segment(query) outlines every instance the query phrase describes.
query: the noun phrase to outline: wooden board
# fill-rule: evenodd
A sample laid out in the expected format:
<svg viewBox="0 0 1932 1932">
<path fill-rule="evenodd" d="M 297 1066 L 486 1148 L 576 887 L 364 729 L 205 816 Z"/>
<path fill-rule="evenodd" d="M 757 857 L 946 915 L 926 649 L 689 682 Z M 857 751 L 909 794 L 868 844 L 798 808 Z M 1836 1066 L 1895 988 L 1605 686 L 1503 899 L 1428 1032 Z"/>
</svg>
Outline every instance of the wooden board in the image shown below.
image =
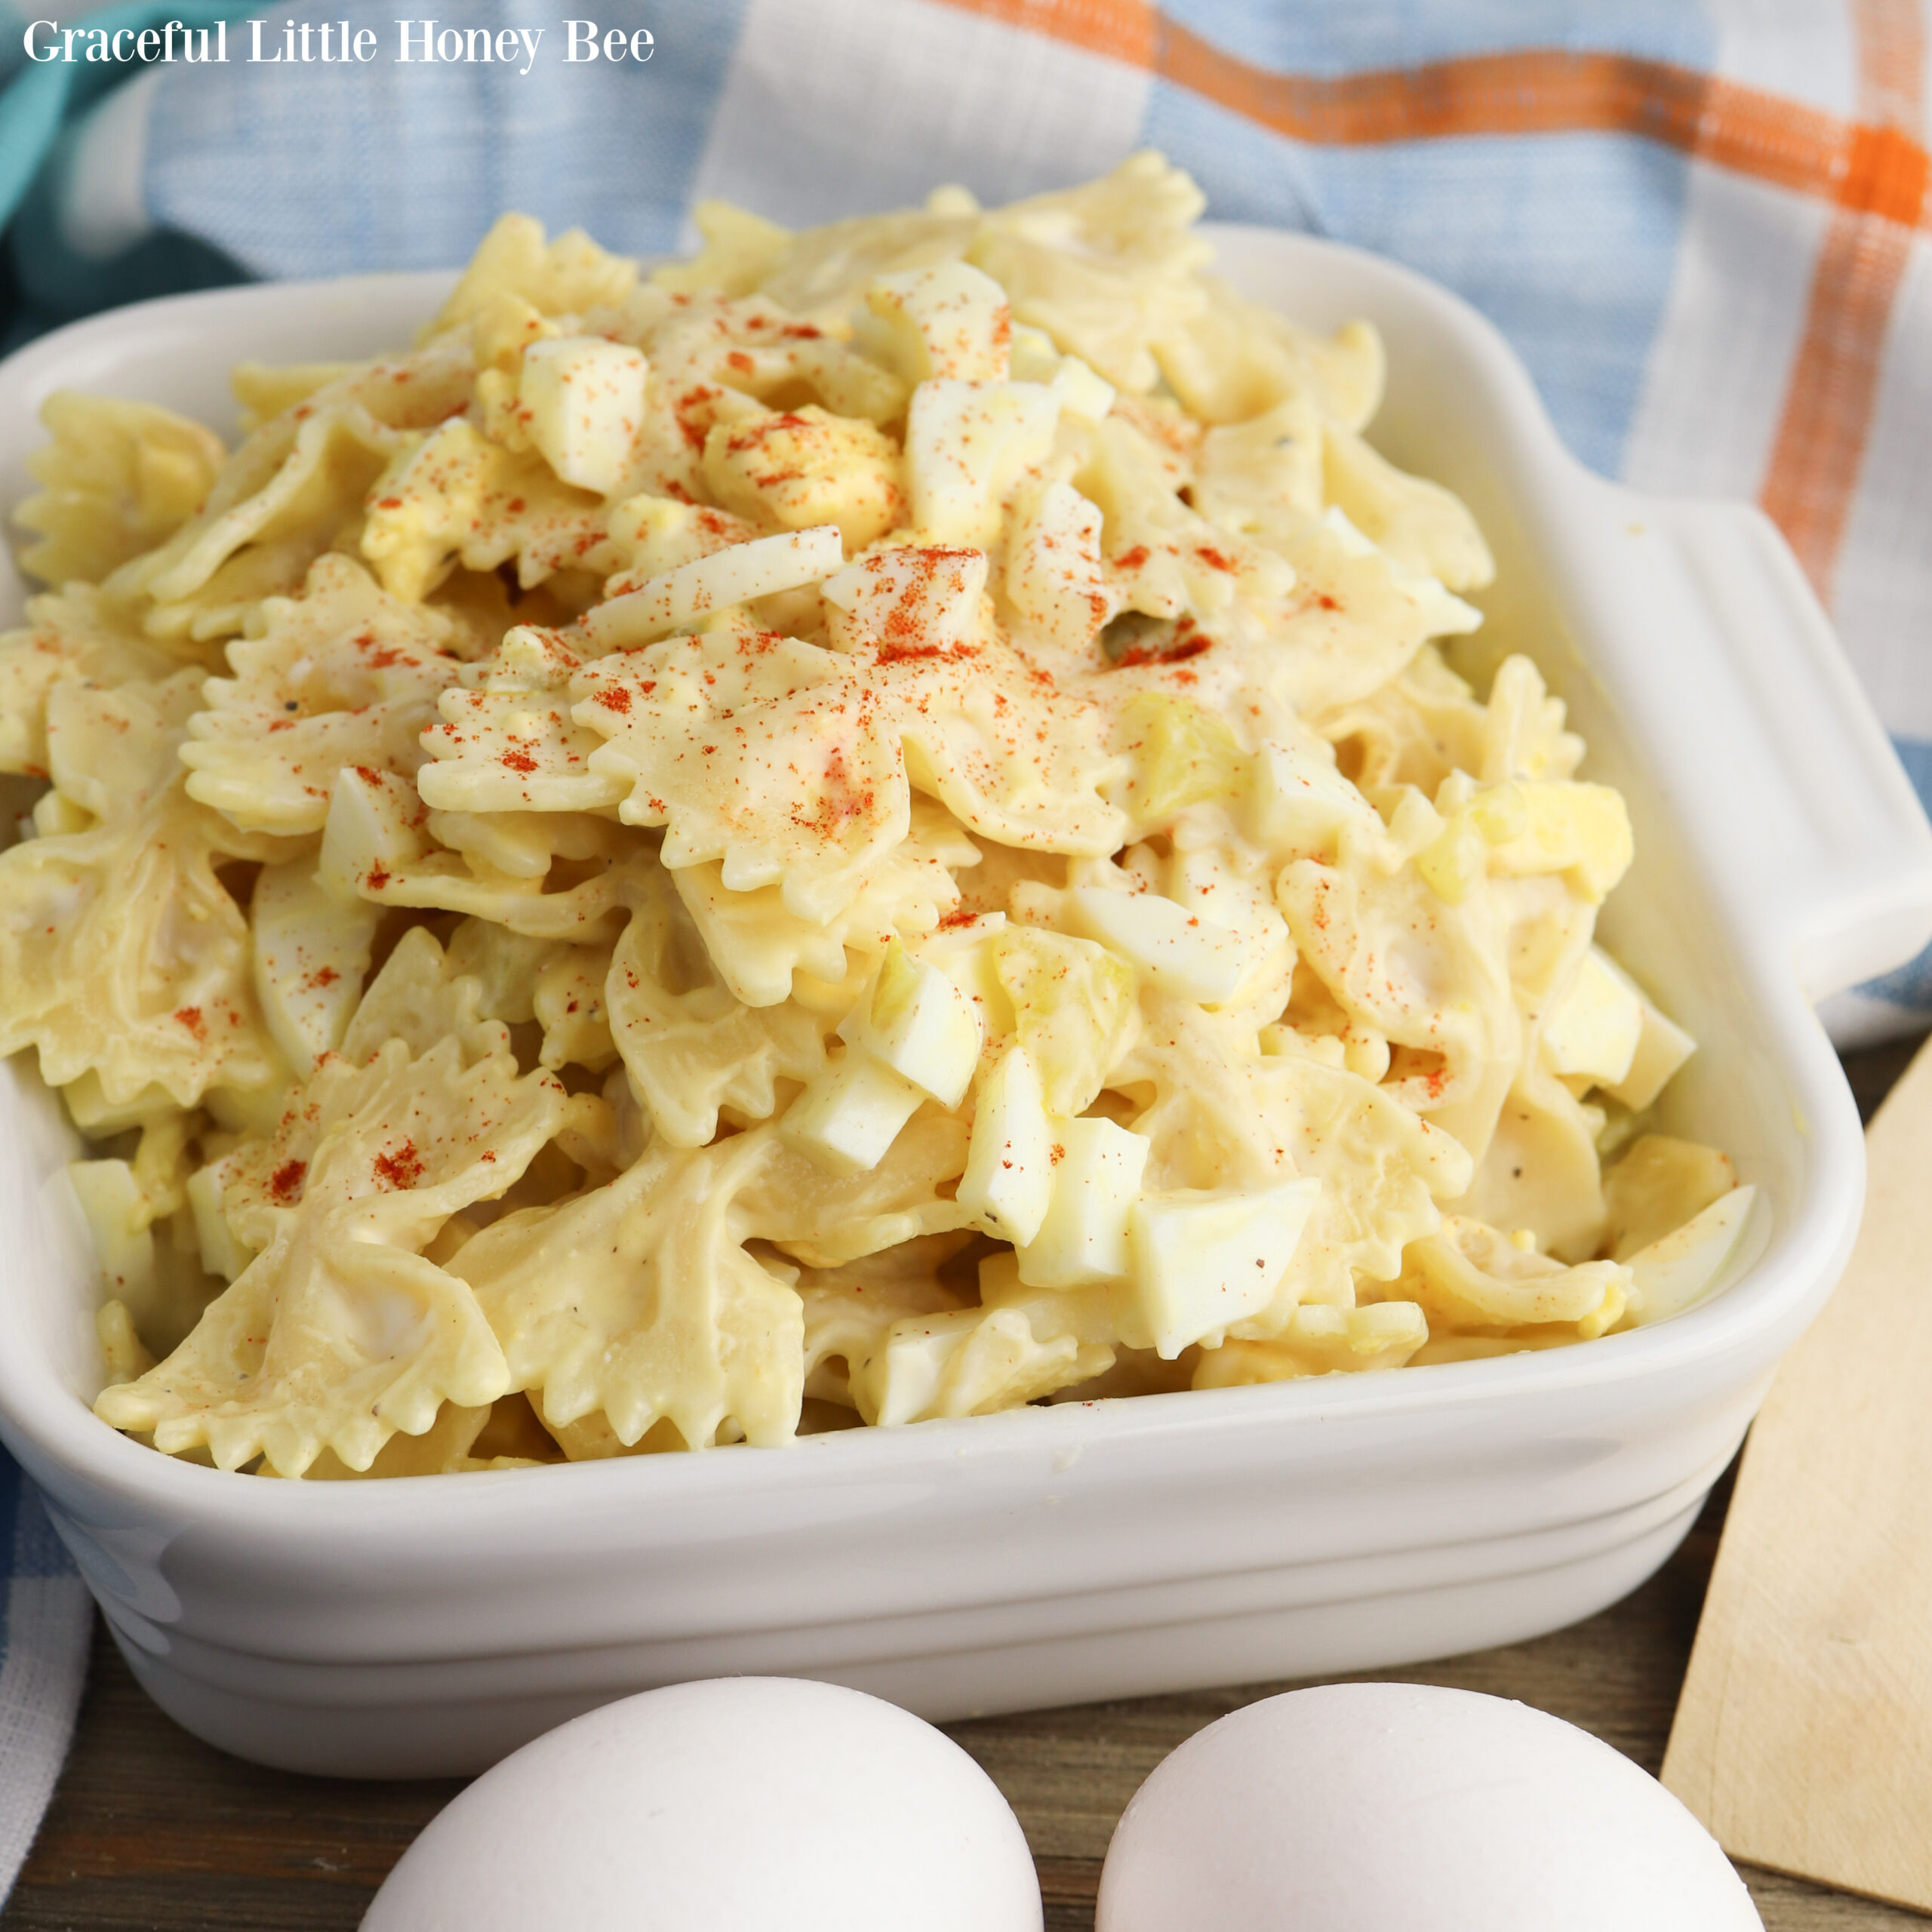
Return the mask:
<svg viewBox="0 0 1932 1932">
<path fill-rule="evenodd" d="M 1820 1319 L 1785 1362 L 1749 1441 L 1665 1763 L 1663 1778 L 1737 1857 L 1932 1912 L 1932 1048 L 1921 1052 L 1870 1125 L 1866 1219 L 1847 1274 Z"/>
</svg>

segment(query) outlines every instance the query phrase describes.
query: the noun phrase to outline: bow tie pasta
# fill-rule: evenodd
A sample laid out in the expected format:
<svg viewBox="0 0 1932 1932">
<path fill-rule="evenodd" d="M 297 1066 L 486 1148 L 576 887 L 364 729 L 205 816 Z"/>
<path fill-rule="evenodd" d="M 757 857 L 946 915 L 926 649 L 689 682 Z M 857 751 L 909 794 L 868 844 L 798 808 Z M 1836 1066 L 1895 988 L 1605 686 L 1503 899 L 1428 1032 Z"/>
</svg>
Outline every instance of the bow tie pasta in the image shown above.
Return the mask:
<svg viewBox="0 0 1932 1932">
<path fill-rule="evenodd" d="M 1676 1312 L 1712 1284 L 1750 1205 L 1724 1155 L 1653 1130 L 1651 1109 L 1693 1044 L 1595 940 L 1598 911 L 1633 858 L 1629 823 L 1527 658 L 1510 657 L 1480 692 L 1452 668 L 1493 565 L 1465 506 L 1371 446 L 1383 352 L 1364 324 L 1320 337 L 1245 302 L 1208 274 L 1193 183 L 1148 154 L 1094 184 L 990 211 L 950 189 L 919 209 L 794 234 L 725 207 L 701 209 L 702 252 L 654 272 L 506 217 L 414 346 L 364 364 L 242 369 L 238 448 L 152 405 L 56 397 L 22 560 L 50 586 L 0 646 L 0 766 L 38 792 L 0 860 L 0 1051 L 33 1051 L 91 1149 L 71 1170 L 103 1272 L 102 1417 L 168 1453 L 281 1478 L 429 1474 L 744 1443 L 1081 1399 L 1401 1368 L 1580 1342 Z"/>
</svg>

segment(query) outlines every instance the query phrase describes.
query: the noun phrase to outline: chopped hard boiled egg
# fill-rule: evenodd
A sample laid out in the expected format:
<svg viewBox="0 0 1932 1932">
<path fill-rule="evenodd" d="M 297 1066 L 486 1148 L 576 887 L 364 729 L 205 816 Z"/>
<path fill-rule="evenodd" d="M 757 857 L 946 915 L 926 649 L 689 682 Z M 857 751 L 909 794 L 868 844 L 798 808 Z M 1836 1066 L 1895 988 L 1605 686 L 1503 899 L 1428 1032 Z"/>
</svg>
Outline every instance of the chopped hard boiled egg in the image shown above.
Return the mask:
<svg viewBox="0 0 1932 1932">
<path fill-rule="evenodd" d="M 1244 800 L 1245 827 L 1250 836 L 1269 848 L 1314 857 L 1328 848 L 1344 824 L 1371 829 L 1377 823 L 1373 808 L 1337 768 L 1332 749 L 1312 734 L 1301 733 L 1291 743 L 1266 744 L 1249 767 Z"/>
<path fill-rule="evenodd" d="M 1024 325 L 1014 325 L 1012 332 L 1011 374 L 1014 380 L 1037 383 L 1052 387 L 1061 395 L 1063 414 L 1089 422 L 1098 422 L 1110 411 L 1118 392 L 1079 356 L 1061 354 L 1051 337 L 1041 330 Z"/>
<path fill-rule="evenodd" d="M 393 869 L 418 859 L 427 848 L 428 838 L 421 823 L 426 816 L 413 786 L 395 774 L 358 767 L 340 773 L 331 797 L 315 876 L 321 888 L 345 904 L 358 903 L 364 884 L 380 890 Z"/>
<path fill-rule="evenodd" d="M 1056 481 L 1037 494 L 1029 492 L 1010 520 L 1004 588 L 1007 601 L 1020 620 L 1051 648 L 1078 652 L 1091 646 L 1109 612 L 1110 602 L 1100 548 L 1104 521 L 1099 508 L 1064 481 Z"/>
<path fill-rule="evenodd" d="M 1187 1346 L 1224 1333 L 1229 1325 L 1262 1312 L 1272 1301 L 1320 1192 L 1319 1179 L 1304 1177 L 1263 1190 L 1179 1192 L 1144 1197 L 1133 1207 L 1128 1221 L 1131 1289 L 1137 1309 L 1159 1355 L 1171 1361 Z"/>
<path fill-rule="evenodd" d="M 139 1306 L 152 1293 L 155 1261 L 151 1209 L 129 1163 L 121 1159 L 71 1161 L 66 1169 L 86 1220 L 103 1281 L 117 1299 Z"/>
<path fill-rule="evenodd" d="M 1011 330 L 1010 309 L 1004 290 L 990 277 L 966 262 L 955 261 L 875 278 L 867 291 L 868 318 L 861 337 L 912 386 L 941 377 L 981 383 L 1003 381 L 1008 374 Z"/>
<path fill-rule="evenodd" d="M 1686 1311 L 1709 1291 L 1731 1258 L 1744 1232 L 1756 1194 L 1755 1186 L 1746 1184 L 1721 1196 L 1687 1222 L 1629 1257 L 1628 1264 L 1632 1274 L 1632 1320 L 1638 1325 L 1649 1325 Z"/>
<path fill-rule="evenodd" d="M 983 1026 L 972 1001 L 937 966 L 909 955 L 896 937 L 888 947 L 869 992 L 838 1029 L 849 1045 L 869 1053 L 929 1097 L 949 1110 L 962 1101 L 978 1062 Z"/>
<path fill-rule="evenodd" d="M 968 641 L 987 580 L 987 559 L 981 550 L 903 547 L 872 552 L 824 580 L 820 592 L 828 608 L 829 641 L 835 649 L 848 651 L 867 646 L 947 654 Z"/>
<path fill-rule="evenodd" d="M 522 355 L 518 400 L 529 438 L 562 481 L 603 495 L 615 489 L 623 478 L 642 420 L 649 364 L 639 350 L 625 344 L 592 337 L 561 337 L 531 342 Z"/>
<path fill-rule="evenodd" d="M 893 526 L 902 509 L 899 453 L 890 439 L 867 421 L 834 417 L 815 404 L 795 410 L 774 411 L 721 422 L 712 428 L 704 446 L 703 471 L 719 505 L 758 527 L 800 530 L 829 523 L 838 526 L 848 549 L 860 550 Z"/>
<path fill-rule="evenodd" d="M 862 1048 L 848 1047 L 845 1054 L 813 1079 L 786 1112 L 780 1129 L 783 1137 L 829 1172 L 849 1175 L 875 1168 L 926 1096 L 921 1089 Z"/>
<path fill-rule="evenodd" d="M 255 1251 L 235 1238 L 223 1210 L 223 1168 L 218 1162 L 200 1168 L 188 1181 L 186 1189 L 204 1268 L 211 1274 L 232 1282 L 254 1260 Z"/>
<path fill-rule="evenodd" d="M 1081 1117 L 1054 1123 L 1054 1183 L 1047 1213 L 1032 1241 L 1016 1244 L 1020 1279 L 1030 1287 L 1069 1287 L 1124 1277 L 1130 1269 L 1128 1227 L 1152 1143 L 1103 1117 Z"/>
<path fill-rule="evenodd" d="M 1088 423 L 1097 423 L 1108 414 L 1115 400 L 1117 390 L 1078 357 L 1063 357 L 1051 380 L 1051 387 L 1060 399 L 1063 414 Z"/>
<path fill-rule="evenodd" d="M 1604 1082 L 1604 1091 L 1613 1099 L 1635 1111 L 1648 1106 L 1696 1050 L 1692 1037 L 1662 1012 L 1615 961 L 1599 952 L 1598 956 L 1610 974 L 1623 980 L 1635 996 L 1641 1011 L 1641 1026 L 1629 1068 L 1617 1081 Z"/>
<path fill-rule="evenodd" d="M 686 563 L 595 608 L 585 618 L 585 627 L 598 648 L 607 651 L 643 645 L 685 629 L 697 629 L 707 616 L 738 604 L 816 583 L 839 568 L 844 561 L 844 543 L 837 525 L 830 525 L 756 539 Z"/>
<path fill-rule="evenodd" d="M 955 1197 L 986 1233 L 1023 1246 L 1035 1239 L 1046 1216 L 1054 1186 L 1054 1125 L 1046 1109 L 1040 1077 L 1024 1047 L 1014 1046 L 1005 1054 L 982 1082 L 974 1115 L 968 1162 Z"/>
<path fill-rule="evenodd" d="M 270 1033 L 292 1068 L 305 1072 L 320 1056 L 339 1047 L 362 993 L 380 908 L 365 900 L 348 906 L 316 879 L 312 866 L 298 861 L 264 867 L 256 882 L 250 908 L 254 931 L 254 985 Z"/>
<path fill-rule="evenodd" d="M 1598 1085 L 1613 1086 L 1627 1078 L 1644 1029 L 1644 1003 L 1635 986 L 1594 946 L 1584 956 L 1571 989 L 1546 1023 L 1542 1041 L 1550 1069 L 1560 1075 L 1586 1078 Z"/>
<path fill-rule="evenodd" d="M 881 1345 L 853 1367 L 850 1385 L 854 1398 L 868 1420 L 882 1426 L 983 1413 L 1029 1401 L 1110 1365 L 1111 1349 L 1082 1346 L 1070 1335 L 1036 1339 L 1023 1309 L 980 1307 L 904 1318 L 894 1324 Z"/>
<path fill-rule="evenodd" d="M 1158 894 L 1125 892 L 1094 887 L 1072 888 L 1066 896 L 1070 916 L 1081 934 L 1106 946 L 1158 989 L 1188 999 L 1211 1004 L 1229 998 L 1240 985 L 1244 968 L 1244 947 L 1235 931 Z"/>
<path fill-rule="evenodd" d="M 1051 451 L 1063 401 L 1057 392 L 1034 383 L 981 383 L 937 378 L 918 385 L 909 407 L 905 451 L 912 523 L 923 541 L 987 549 L 1000 535 L 1003 499 L 1027 469 L 1043 463 Z"/>
</svg>

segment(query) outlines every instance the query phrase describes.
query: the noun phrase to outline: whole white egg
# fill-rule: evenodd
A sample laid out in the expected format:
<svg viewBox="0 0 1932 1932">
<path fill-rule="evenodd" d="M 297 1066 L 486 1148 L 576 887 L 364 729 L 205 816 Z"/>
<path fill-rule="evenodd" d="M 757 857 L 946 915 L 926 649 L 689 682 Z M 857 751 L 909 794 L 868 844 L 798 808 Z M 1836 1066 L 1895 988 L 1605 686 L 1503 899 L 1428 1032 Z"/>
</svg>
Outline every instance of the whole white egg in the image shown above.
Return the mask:
<svg viewBox="0 0 1932 1932">
<path fill-rule="evenodd" d="M 969 1755 L 934 1727 L 891 1704 L 846 1688 L 800 1679 L 740 1678 L 696 1682 L 641 1694 L 576 1718 L 521 1749 L 471 1784 L 429 1823 L 391 1873 L 362 1922 L 366 1932 L 1040 1932 L 1043 1914 L 1035 1872 L 1019 1823 L 998 1789 Z"/>
<path fill-rule="evenodd" d="M 1287 1693 L 1238 1710 L 1198 1733 L 1158 1765 L 1131 1801 L 1112 1838 L 1100 1887 L 1096 1932 L 1762 1932 L 1752 1899 L 1717 1844 L 1675 1796 L 1610 1746 L 1550 1715 L 1515 1702 L 1453 1689 L 1394 1684 L 1347 1684 Z"/>
</svg>

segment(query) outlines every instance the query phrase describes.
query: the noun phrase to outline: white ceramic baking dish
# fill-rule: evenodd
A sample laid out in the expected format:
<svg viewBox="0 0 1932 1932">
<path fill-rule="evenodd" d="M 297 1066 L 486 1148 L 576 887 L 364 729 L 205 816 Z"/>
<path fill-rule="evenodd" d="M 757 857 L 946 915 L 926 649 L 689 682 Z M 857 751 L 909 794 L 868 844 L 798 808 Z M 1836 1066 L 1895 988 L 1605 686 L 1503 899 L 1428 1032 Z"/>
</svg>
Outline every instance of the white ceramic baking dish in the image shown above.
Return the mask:
<svg viewBox="0 0 1932 1932">
<path fill-rule="evenodd" d="M 1932 834 L 1788 550 L 1755 510 L 1644 499 L 1586 474 L 1560 448 L 1521 366 L 1487 323 L 1443 291 L 1381 260 L 1304 238 L 1226 228 L 1216 234 L 1226 269 L 1254 294 L 1318 326 L 1366 314 L 1387 338 L 1391 386 L 1375 435 L 1393 458 L 1457 488 L 1481 517 L 1501 565 L 1484 648 L 1525 648 L 1540 660 L 1592 748 L 1592 771 L 1626 792 L 1640 854 L 1604 924 L 1615 946 L 1704 1044 L 1669 1098 L 1669 1124 L 1729 1149 L 1762 1195 L 1749 1257 L 1724 1293 L 1674 1322 L 1566 1350 L 1466 1364 L 1083 1405 L 815 1438 L 794 1447 L 369 1484 L 260 1482 L 162 1458 L 94 1420 L 94 1272 L 61 1168 L 72 1146 L 54 1103 L 19 1064 L 0 1078 L 0 1433 L 38 1483 L 137 1676 L 183 1724 L 245 1757 L 313 1771 L 383 1776 L 469 1771 L 585 1707 L 662 1681 L 737 1671 L 817 1675 L 878 1692 L 934 1718 L 1396 1663 L 1527 1637 L 1592 1614 L 1638 1584 L 1672 1549 L 1742 1436 L 1781 1353 L 1820 1309 L 1849 1251 L 1863 1199 L 1863 1145 L 1852 1100 L 1807 1000 L 1895 965 L 1932 937 Z M 0 508 L 20 500 L 39 402 L 63 385 L 155 399 L 227 424 L 226 368 L 244 355 L 294 361 L 358 354 L 407 340 L 448 278 L 418 276 L 239 289 L 143 305 L 87 321 L 30 346 L 0 371 Z"/>
</svg>

